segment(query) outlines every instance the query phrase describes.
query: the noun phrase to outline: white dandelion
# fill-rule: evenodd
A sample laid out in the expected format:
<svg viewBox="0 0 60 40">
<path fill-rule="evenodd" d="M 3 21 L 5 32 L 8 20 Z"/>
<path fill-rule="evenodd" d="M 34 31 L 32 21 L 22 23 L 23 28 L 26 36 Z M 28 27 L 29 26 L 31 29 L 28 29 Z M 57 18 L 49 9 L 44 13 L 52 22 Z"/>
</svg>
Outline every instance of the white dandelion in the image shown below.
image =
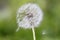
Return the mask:
<svg viewBox="0 0 60 40">
<path fill-rule="evenodd" d="M 38 24 L 39 26 L 41 22 L 43 17 L 43 13 L 39 6 L 37 4 L 29 3 L 24 5 L 23 5 L 18 9 L 17 16 L 17 21 L 18 27 L 16 31 L 18 31 L 20 27 L 25 28 L 25 29 L 30 28 L 28 29 L 32 28 L 33 35 L 33 39 L 36 40 L 34 27 L 38 27 Z"/>
</svg>

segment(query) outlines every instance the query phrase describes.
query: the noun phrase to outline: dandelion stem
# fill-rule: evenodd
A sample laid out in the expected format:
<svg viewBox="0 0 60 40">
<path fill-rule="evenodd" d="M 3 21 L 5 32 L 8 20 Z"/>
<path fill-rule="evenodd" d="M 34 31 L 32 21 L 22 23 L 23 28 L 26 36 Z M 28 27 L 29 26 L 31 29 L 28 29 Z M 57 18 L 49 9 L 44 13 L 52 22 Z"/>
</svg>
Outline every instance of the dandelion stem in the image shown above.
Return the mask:
<svg viewBox="0 0 60 40">
<path fill-rule="evenodd" d="M 35 31 L 33 26 L 32 28 L 33 36 L 33 40 L 36 40 Z"/>
<path fill-rule="evenodd" d="M 19 29 L 19 26 L 16 31 L 16 33 Z"/>
</svg>

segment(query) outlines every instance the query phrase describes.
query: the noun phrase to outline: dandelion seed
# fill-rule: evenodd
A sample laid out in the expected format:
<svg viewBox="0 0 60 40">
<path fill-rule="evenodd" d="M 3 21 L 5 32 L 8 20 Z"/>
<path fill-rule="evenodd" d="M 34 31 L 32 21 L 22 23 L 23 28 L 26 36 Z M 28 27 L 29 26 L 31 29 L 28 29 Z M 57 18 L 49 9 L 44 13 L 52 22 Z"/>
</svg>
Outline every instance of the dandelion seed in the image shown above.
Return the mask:
<svg viewBox="0 0 60 40">
<path fill-rule="evenodd" d="M 42 31 L 42 35 L 45 35 L 46 33 L 46 31 Z"/>
<path fill-rule="evenodd" d="M 12 13 L 11 15 L 11 9 L 8 7 L 4 7 L 6 8 L 0 9 L 0 20 L 5 19 L 11 18 Z"/>
<path fill-rule="evenodd" d="M 37 4 L 29 3 L 27 4 L 26 4 L 22 6 L 18 9 L 17 15 L 17 19 L 18 27 L 16 31 L 18 31 L 20 27 L 25 28 L 25 29 L 30 28 L 28 29 L 32 28 L 33 36 L 34 40 L 36 40 L 34 27 L 38 27 L 38 26 L 41 22 L 43 17 L 43 13 L 39 6 Z"/>
</svg>

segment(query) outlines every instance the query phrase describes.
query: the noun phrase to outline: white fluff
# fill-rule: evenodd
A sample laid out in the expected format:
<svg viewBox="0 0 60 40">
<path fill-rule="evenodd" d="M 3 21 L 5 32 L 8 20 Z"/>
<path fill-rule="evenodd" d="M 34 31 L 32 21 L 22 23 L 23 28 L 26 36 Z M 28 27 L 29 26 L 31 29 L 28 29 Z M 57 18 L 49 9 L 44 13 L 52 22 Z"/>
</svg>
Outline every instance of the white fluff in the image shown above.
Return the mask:
<svg viewBox="0 0 60 40">
<path fill-rule="evenodd" d="M 39 6 L 37 4 L 29 3 L 27 4 L 22 5 L 18 10 L 17 15 L 16 19 L 17 17 L 18 30 L 20 26 L 21 27 L 22 27 L 26 29 L 27 28 L 38 27 L 38 26 L 41 22 L 43 17 L 43 13 Z"/>
</svg>

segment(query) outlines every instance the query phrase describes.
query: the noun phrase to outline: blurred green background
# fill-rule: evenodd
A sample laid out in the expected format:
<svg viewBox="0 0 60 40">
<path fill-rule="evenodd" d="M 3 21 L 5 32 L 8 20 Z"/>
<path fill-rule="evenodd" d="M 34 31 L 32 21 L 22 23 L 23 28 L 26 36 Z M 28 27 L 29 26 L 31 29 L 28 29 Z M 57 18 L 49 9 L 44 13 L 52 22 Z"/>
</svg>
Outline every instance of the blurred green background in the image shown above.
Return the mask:
<svg viewBox="0 0 60 40">
<path fill-rule="evenodd" d="M 35 28 L 36 35 L 36 39 L 39 40 L 60 40 L 60 0 L 0 0 L 0 3 L 3 2 L 3 1 L 7 3 L 11 9 L 12 13 L 11 17 L 6 19 L 2 19 L 2 21 L 0 18 L 0 40 L 33 40 L 32 31 L 31 29 L 25 29 L 19 28 L 21 29 L 17 32 L 16 33 L 17 26 L 18 28 L 16 21 L 16 13 L 19 7 L 26 3 L 31 3 L 29 2 L 37 3 L 40 7 L 42 10 L 44 14 L 43 20 L 39 27 L 37 28 Z M 7 1 L 8 2 L 6 2 L 6 1 Z"/>
</svg>

